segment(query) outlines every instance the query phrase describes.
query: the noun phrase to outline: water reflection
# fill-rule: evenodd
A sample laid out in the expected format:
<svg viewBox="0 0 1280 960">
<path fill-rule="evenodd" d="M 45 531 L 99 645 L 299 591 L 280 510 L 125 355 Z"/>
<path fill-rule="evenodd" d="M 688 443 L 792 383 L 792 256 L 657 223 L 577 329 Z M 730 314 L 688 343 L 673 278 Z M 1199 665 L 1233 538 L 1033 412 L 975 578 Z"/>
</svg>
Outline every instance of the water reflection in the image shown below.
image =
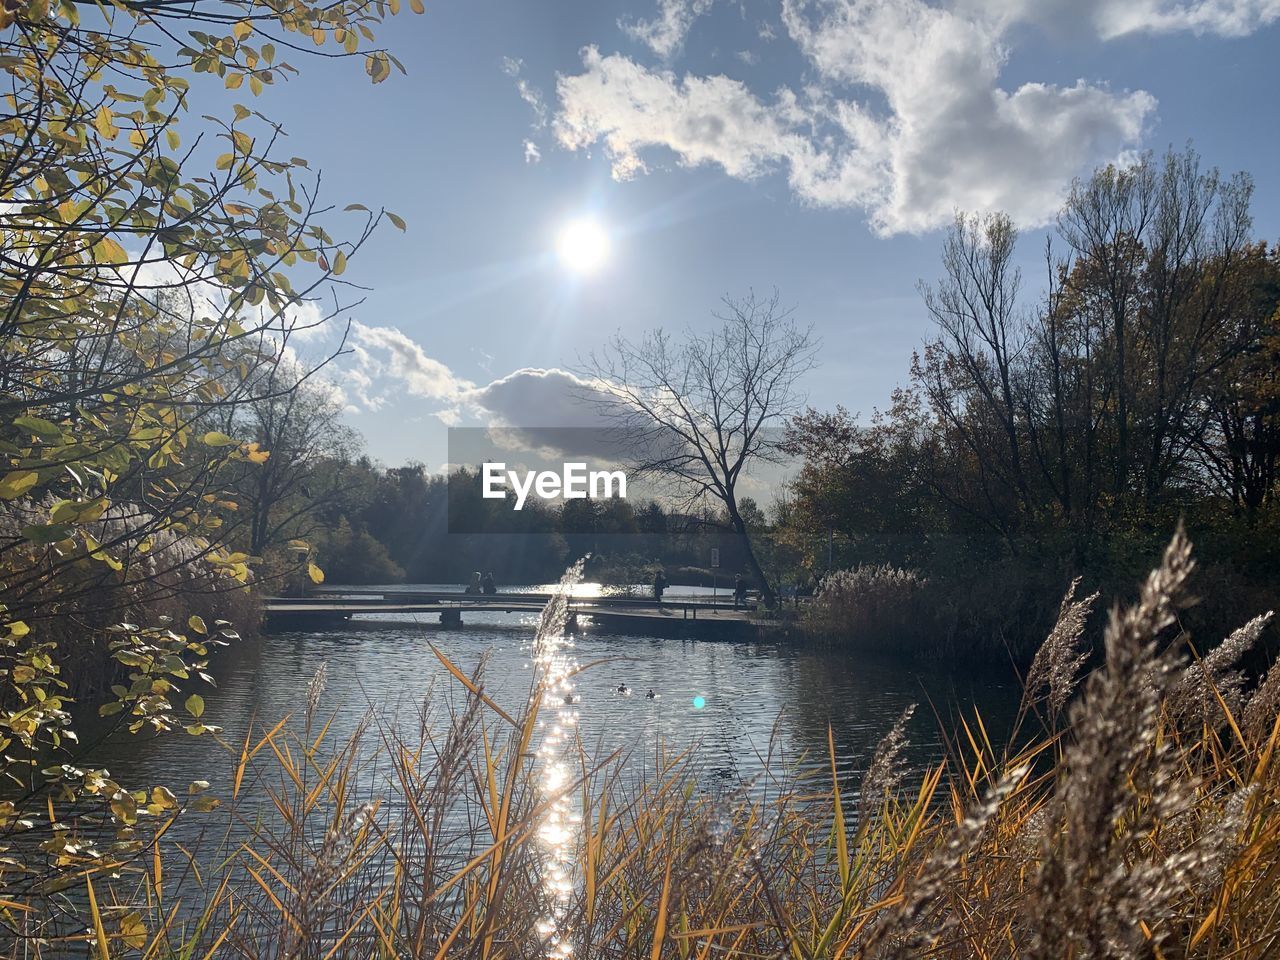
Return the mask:
<svg viewBox="0 0 1280 960">
<path fill-rule="evenodd" d="M 572 774 L 579 716 L 573 679 L 578 669 L 571 641 L 560 622 L 545 635 L 536 638 L 532 652 L 542 704 L 539 722 L 541 741 L 536 751 L 538 766 L 537 774 L 544 811 L 538 834 L 543 862 L 543 880 L 549 906 L 548 914 L 538 923 L 538 932 L 545 942 L 547 958 L 566 958 L 572 954 L 571 930 L 567 927 L 566 916 L 574 887 L 576 862 L 574 852 L 582 817 L 575 807 Z"/>
</svg>

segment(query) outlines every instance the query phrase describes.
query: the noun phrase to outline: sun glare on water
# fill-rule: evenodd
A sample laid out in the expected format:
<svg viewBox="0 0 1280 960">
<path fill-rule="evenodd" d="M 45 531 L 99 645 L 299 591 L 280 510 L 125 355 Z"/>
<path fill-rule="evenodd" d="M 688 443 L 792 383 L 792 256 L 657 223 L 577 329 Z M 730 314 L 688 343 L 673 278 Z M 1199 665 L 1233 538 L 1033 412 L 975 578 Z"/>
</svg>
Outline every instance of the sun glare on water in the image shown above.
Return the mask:
<svg viewBox="0 0 1280 960">
<path fill-rule="evenodd" d="M 559 258 L 566 268 L 577 274 L 588 274 L 598 269 L 608 259 L 610 243 L 608 234 L 598 222 L 590 218 L 583 218 L 572 221 L 561 230 L 557 242 L 557 251 Z"/>
</svg>

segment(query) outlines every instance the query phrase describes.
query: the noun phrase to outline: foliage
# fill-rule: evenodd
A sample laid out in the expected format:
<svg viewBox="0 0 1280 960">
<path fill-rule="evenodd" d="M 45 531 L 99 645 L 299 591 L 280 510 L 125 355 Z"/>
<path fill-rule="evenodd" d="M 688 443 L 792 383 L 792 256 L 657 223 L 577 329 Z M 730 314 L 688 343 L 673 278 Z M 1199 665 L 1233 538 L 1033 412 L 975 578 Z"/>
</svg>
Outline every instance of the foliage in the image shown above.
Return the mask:
<svg viewBox="0 0 1280 960">
<path fill-rule="evenodd" d="M 793 420 L 785 446 L 806 463 L 795 484 L 784 538 L 806 553 L 811 569 L 824 569 L 827 536 L 841 566 L 885 563 L 919 569 L 958 600 L 961 620 L 974 622 L 973 645 L 1000 628 L 982 613 L 1000 607 L 964 597 L 1001 577 L 1032 592 L 1040 612 L 1078 574 L 1092 587 L 1114 589 L 1131 579 L 1169 526 L 1183 515 L 1213 563 L 1243 561 L 1242 578 L 1258 586 L 1270 581 L 1280 442 L 1274 356 L 1280 312 L 1280 255 L 1251 235 L 1249 178 L 1206 170 L 1191 150 L 1101 170 L 1074 185 L 1046 254 L 1047 289 L 1039 301 L 1026 300 L 1017 263 L 1018 234 L 1006 216 L 958 216 L 943 245 L 941 281 L 921 288 L 937 333 L 914 359 L 908 385 L 895 392 L 891 406 L 864 421 L 840 407 L 833 414 L 811 411 Z M 1027 616 L 1027 630 L 1010 640 L 1022 653 L 1047 624 Z"/>
<path fill-rule="evenodd" d="M 207 734 L 200 693 L 212 649 L 237 637 L 225 615 L 256 621 L 248 590 L 253 559 L 237 540 L 244 516 L 232 481 L 268 463 L 272 452 L 237 428 L 243 402 L 279 401 L 297 385 L 260 386 L 299 331 L 327 319 L 314 301 L 332 291 L 337 311 L 350 304 L 340 275 L 384 214 L 353 205 L 359 220 L 350 240 L 333 239 L 305 159 L 275 156 L 283 128 L 259 112 L 236 103 L 225 117 L 189 118 L 191 80 L 202 73 L 255 96 L 296 70 L 278 53 L 303 51 L 298 38 L 342 56 L 361 56 L 373 82 L 384 80 L 395 60 L 373 45 L 373 29 L 390 9 L 384 3 L 138 2 L 95 4 L 35 1 L 0 4 L 0 71 L 4 85 L 0 130 L 0 671 L 0 772 L 16 793 L 3 818 L 5 891 L 78 887 L 99 868 L 114 870 L 142 852 L 148 841 L 138 818 L 164 819 L 186 805 L 161 785 L 139 793 L 101 771 L 80 769 L 72 700 L 134 732 Z M 14 838 L 28 825 L 32 806 L 42 811 L 44 837 L 38 846 Z M 21 922 L 6 899 L 10 927 Z"/>
<path fill-rule="evenodd" d="M 354 528 L 344 516 L 334 528 L 328 531 L 316 541 L 317 554 L 327 578 L 336 583 L 396 583 L 405 580 L 404 570 L 391 558 L 383 544 L 371 536 L 367 530 Z"/>
</svg>

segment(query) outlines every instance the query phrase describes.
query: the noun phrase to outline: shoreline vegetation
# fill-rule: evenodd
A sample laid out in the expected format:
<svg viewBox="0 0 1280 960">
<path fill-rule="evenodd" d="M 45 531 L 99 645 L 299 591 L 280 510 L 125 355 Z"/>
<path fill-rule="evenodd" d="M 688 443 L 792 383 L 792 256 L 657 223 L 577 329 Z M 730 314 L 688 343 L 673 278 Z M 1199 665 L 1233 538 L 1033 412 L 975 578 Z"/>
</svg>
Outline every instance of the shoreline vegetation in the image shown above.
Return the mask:
<svg viewBox="0 0 1280 960">
<path fill-rule="evenodd" d="M 52 862 L 41 868 L 0 860 L 6 898 L 0 913 L 16 940 L 7 957 L 53 956 L 76 943 L 99 957 L 522 957 L 547 952 L 606 958 L 641 956 L 948 957 L 1269 957 L 1280 943 L 1274 876 L 1280 868 L 1280 776 L 1274 757 L 1280 741 L 1280 667 L 1248 687 L 1238 666 L 1271 615 L 1253 618 L 1205 656 L 1197 655 L 1177 627 L 1194 564 L 1186 537 L 1179 532 L 1130 605 L 1114 607 L 1105 626 L 1105 664 L 1085 676 L 1086 625 L 1098 597 L 1068 594 L 1028 674 L 1017 728 L 1009 745 L 990 743 L 976 714 L 950 732 L 951 754 L 937 766 L 911 771 L 902 764 L 905 717 L 885 738 L 859 782 L 836 774 L 828 758 L 805 769 L 775 769 L 752 790 L 720 795 L 694 791 L 682 756 L 666 756 L 637 779 L 620 776 L 618 759 L 577 752 L 551 783 L 539 763 L 539 720 L 551 716 L 576 672 L 555 663 L 567 605 L 554 599 L 543 613 L 534 640 L 535 677 L 526 705 L 495 703 L 484 691 L 484 665 L 442 664 L 453 677 L 406 727 L 375 710 L 348 740 L 330 739 L 323 670 L 294 716 L 259 721 L 243 742 L 227 743 L 227 775 L 171 792 L 163 786 L 111 798 L 109 810 L 65 810 L 52 821 L 30 809 L 20 844 L 39 845 Z M 567 804 L 582 820 L 550 838 Z M 91 856 L 92 836 L 120 831 Z"/>
</svg>

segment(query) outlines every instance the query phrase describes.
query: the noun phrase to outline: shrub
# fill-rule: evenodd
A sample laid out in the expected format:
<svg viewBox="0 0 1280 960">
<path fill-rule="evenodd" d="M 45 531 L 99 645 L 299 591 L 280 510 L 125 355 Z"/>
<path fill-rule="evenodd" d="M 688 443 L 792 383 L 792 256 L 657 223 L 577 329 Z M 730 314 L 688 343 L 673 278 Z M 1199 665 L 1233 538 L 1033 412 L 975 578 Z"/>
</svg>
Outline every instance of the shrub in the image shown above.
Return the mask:
<svg viewBox="0 0 1280 960">
<path fill-rule="evenodd" d="M 811 632 L 831 642 L 866 648 L 877 648 L 890 652 L 912 652 L 930 644 L 936 637 L 931 629 L 937 619 L 921 609 L 929 582 L 917 572 L 887 565 L 862 565 L 846 570 L 835 571 L 826 577 L 805 610 L 805 624 Z"/>
<path fill-rule="evenodd" d="M 254 589 L 224 573 L 224 568 L 206 561 L 209 545 L 169 527 L 151 528 L 153 518 L 137 504 L 113 503 L 98 520 L 85 523 L 85 532 L 103 548 L 95 555 L 84 545 L 22 543 L 21 532 L 27 525 L 45 520 L 53 500 L 37 502 L 18 500 L 0 504 L 0 541 L 13 543 L 4 559 L 3 600 L 9 616 L 26 618 L 42 642 L 55 645 L 61 677 L 71 698 L 89 701 L 119 677 L 120 665 L 112 663 L 109 627 L 130 622 L 152 627 L 186 623 L 193 617 L 236 624 L 244 634 L 255 634 L 260 620 L 260 604 Z M 113 559 L 118 552 L 127 562 Z"/>
<path fill-rule="evenodd" d="M 403 568 L 392 559 L 385 545 L 373 537 L 363 527 L 354 528 L 344 516 L 334 528 L 318 537 L 318 557 L 328 582 L 342 584 L 381 584 L 402 582 L 406 576 Z"/>
</svg>

